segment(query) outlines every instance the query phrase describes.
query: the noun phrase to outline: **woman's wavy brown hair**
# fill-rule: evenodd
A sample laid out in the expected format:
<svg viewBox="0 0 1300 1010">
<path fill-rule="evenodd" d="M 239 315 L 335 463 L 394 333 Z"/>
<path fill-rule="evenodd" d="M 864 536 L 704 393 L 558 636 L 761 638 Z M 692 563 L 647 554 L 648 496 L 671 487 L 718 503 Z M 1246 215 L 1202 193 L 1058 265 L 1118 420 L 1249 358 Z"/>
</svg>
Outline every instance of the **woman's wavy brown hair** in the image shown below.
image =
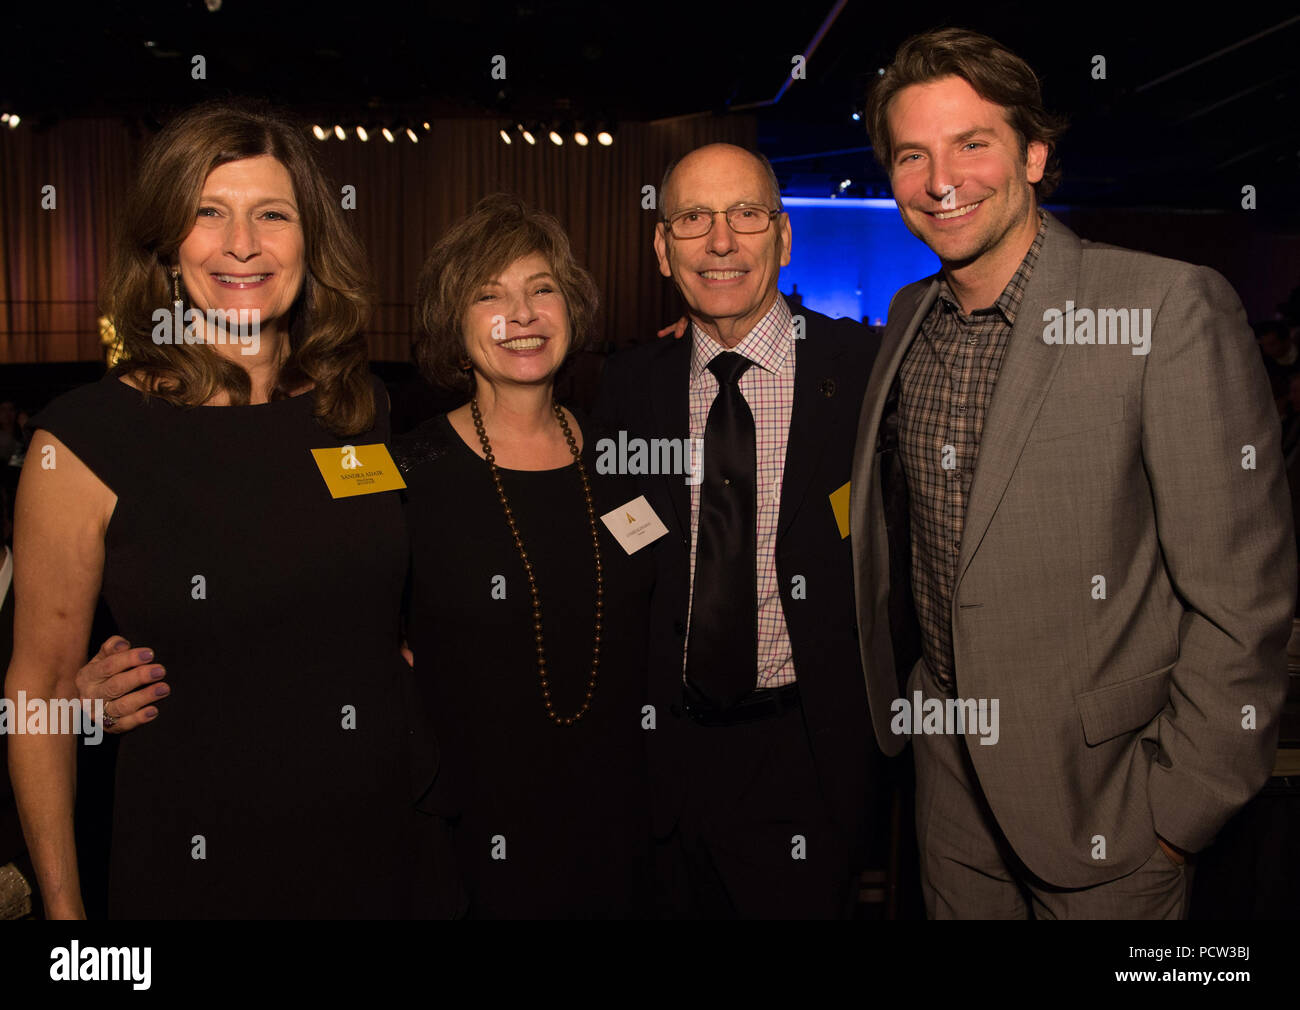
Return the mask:
<svg viewBox="0 0 1300 1010">
<path fill-rule="evenodd" d="M 300 214 L 304 243 L 304 283 L 287 316 L 288 347 L 270 397 L 281 400 L 311 381 L 316 391 L 315 417 L 338 436 L 354 435 L 373 426 L 376 407 L 362 328 L 369 312 L 370 294 L 364 250 L 345 222 L 342 211 L 312 151 L 305 129 L 281 112 L 241 99 L 239 103 L 221 101 L 202 104 L 178 115 L 150 143 L 122 213 L 101 295 L 104 312 L 122 339 L 125 358 L 112 372 L 136 376 L 148 392 L 179 406 L 200 405 L 223 391 L 236 406 L 250 402 L 250 374 L 205 344 L 156 344 L 152 338 L 154 311 L 172 306 L 171 270 L 181 245 L 195 224 L 203 186 L 212 169 L 229 162 L 265 155 L 275 157 L 290 174 Z"/>
<path fill-rule="evenodd" d="M 565 230 L 554 216 L 529 208 L 518 196 L 498 193 L 482 199 L 468 216 L 452 226 L 435 244 L 420 273 L 417 289 L 417 315 L 422 333 L 413 350 L 423 376 L 433 384 L 468 394 L 473 388 L 472 371 L 464 367 L 466 344 L 463 328 L 464 319 L 475 293 L 519 258 L 538 253 L 546 259 L 567 307 L 570 332 L 566 361 L 587 344 L 598 304 L 598 289 L 591 275 L 576 262 Z"/>
<path fill-rule="evenodd" d="M 951 76 L 963 78 L 982 99 L 1002 107 L 1007 121 L 1017 135 L 1022 159 L 1027 155 L 1027 142 L 1044 142 L 1049 150 L 1043 176 L 1033 187 L 1040 202 L 1053 192 L 1062 178 L 1056 144 L 1066 127 L 1066 119 L 1048 112 L 1043 105 L 1039 80 L 1027 62 L 988 36 L 960 28 L 942 28 L 912 36 L 901 44 L 892 62 L 868 93 L 865 120 L 877 160 L 890 176 L 893 168 L 893 139 L 889 130 L 888 111 L 890 103 L 905 88 Z"/>
</svg>

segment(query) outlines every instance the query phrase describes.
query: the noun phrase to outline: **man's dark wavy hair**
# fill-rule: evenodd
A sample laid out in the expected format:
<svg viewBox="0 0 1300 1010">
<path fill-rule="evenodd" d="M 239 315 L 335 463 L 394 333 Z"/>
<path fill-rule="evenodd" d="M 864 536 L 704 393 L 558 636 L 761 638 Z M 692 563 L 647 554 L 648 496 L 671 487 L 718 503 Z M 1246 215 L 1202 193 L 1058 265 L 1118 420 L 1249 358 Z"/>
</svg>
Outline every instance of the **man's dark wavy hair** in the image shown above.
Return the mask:
<svg viewBox="0 0 1300 1010">
<path fill-rule="evenodd" d="M 1062 178 L 1056 146 L 1067 125 L 1065 118 L 1048 112 L 1042 104 L 1040 81 L 1024 60 L 988 36 L 960 28 L 942 28 L 912 36 L 901 44 L 893 61 L 867 95 L 865 119 L 876 157 L 888 175 L 892 173 L 894 149 L 888 122 L 888 110 L 893 99 L 905 88 L 951 76 L 961 77 L 985 100 L 1001 106 L 1019 141 L 1021 157 L 1025 158 L 1029 141 L 1045 142 L 1049 151 L 1042 178 L 1034 187 L 1039 203 L 1053 192 Z"/>
</svg>

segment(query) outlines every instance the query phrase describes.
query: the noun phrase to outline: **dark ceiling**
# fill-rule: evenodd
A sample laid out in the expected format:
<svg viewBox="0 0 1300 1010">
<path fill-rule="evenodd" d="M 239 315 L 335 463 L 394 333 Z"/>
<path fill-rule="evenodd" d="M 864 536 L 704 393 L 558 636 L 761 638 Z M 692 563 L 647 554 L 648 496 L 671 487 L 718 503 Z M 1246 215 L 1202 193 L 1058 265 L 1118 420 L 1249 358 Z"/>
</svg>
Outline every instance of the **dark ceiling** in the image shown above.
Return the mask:
<svg viewBox="0 0 1300 1010">
<path fill-rule="evenodd" d="M 148 0 L 76 6 L 30 2 L 7 11 L 0 35 L 0 106 L 23 114 L 23 128 L 42 129 L 65 117 L 106 116 L 151 120 L 206 96 L 264 95 L 323 121 L 379 125 L 456 114 L 567 124 L 650 120 L 758 105 L 761 144 L 790 192 L 827 195 L 845 178 L 849 195 L 884 195 L 884 177 L 872 164 L 863 128 L 850 117 L 867 84 L 907 34 L 946 23 L 989 32 L 1026 58 L 1040 73 L 1048 106 L 1069 116 L 1072 126 L 1061 147 L 1066 178 L 1057 198 L 1081 205 L 1236 209 L 1243 184 L 1257 186 L 1262 226 L 1300 228 L 1300 203 L 1292 198 L 1300 173 L 1300 15 L 1295 4 L 1221 4 L 1140 11 L 1133 5 L 1076 4 L 1049 12 L 1044 4 L 964 5 L 887 5 L 847 0 L 808 59 L 806 80 L 788 82 L 792 56 L 805 51 L 836 6 L 835 0 L 782 4 L 614 3 L 538 0 L 465 4 L 402 4 L 370 0 L 346 6 L 224 0 L 211 12 L 202 0 Z M 191 79 L 192 56 L 206 58 L 206 81 Z M 506 80 L 490 76 L 495 55 L 506 56 Z M 1106 57 L 1106 80 L 1091 75 L 1096 55 Z"/>
</svg>

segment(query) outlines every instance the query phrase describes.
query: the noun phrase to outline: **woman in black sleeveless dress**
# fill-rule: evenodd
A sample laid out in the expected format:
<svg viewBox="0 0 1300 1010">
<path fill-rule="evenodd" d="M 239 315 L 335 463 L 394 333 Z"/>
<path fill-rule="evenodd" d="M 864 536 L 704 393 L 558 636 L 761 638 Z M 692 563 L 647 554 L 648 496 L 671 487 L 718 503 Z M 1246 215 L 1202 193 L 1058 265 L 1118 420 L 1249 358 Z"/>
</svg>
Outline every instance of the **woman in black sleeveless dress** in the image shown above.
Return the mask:
<svg viewBox="0 0 1300 1010">
<path fill-rule="evenodd" d="M 118 498 L 108 530 L 102 593 L 118 630 L 130 641 L 147 642 L 164 661 L 174 693 L 149 731 L 122 737 L 117 762 L 110 878 L 110 916 L 132 918 L 392 917 L 410 914 L 405 894 L 416 854 L 402 698 L 413 675 L 401 657 L 398 618 L 407 562 L 402 510 L 395 492 L 331 499 L 309 450 L 341 444 L 315 422 L 313 393 L 254 405 L 186 408 L 144 397 L 114 375 L 56 400 L 39 418 L 39 426 L 69 448 Z M 377 419 L 356 445 L 388 441 L 382 385 L 374 379 Z"/>
<path fill-rule="evenodd" d="M 123 738 L 117 762 L 109 911 L 113 917 L 259 918 L 443 916 L 456 913 L 455 885 L 437 820 L 413 808 L 432 782 L 437 752 L 421 726 L 411 724 L 413 675 L 400 655 L 399 616 L 408 558 L 401 506 L 395 490 L 333 499 L 311 451 L 353 445 L 367 458 L 389 437 L 384 389 L 367 371 L 359 324 L 365 301 L 359 276 L 361 258 L 299 131 L 273 117 L 219 105 L 188 113 L 165 129 L 147 154 L 110 279 L 110 313 L 125 339 L 128 361 L 102 381 L 62 397 L 41 414 L 18 501 L 19 637 L 8 686 L 47 698 L 67 693 L 68 674 L 81 662 L 95 597 L 100 589 L 121 634 L 156 650 L 176 691 L 155 726 Z M 71 836 L 70 741 L 48 738 L 21 743 L 12 756 L 16 788 L 49 916 L 82 915 Z M 257 309 L 262 326 L 257 344 L 159 345 L 155 307 L 183 289 L 192 308 Z M 198 205 L 188 232 L 161 239 L 157 221 L 182 220 Z M 234 336 L 209 320 L 197 324 L 210 340 Z"/>
</svg>

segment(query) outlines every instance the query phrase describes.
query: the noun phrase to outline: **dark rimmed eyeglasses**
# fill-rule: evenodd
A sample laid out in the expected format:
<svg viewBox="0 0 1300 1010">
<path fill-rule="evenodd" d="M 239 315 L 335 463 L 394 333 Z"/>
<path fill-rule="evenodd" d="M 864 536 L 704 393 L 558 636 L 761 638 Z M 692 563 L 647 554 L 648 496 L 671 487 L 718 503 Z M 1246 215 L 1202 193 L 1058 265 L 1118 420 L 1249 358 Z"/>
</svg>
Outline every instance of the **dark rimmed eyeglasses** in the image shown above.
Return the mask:
<svg viewBox="0 0 1300 1010">
<path fill-rule="evenodd" d="M 774 218 L 784 212 L 780 210 L 769 210 L 766 206 L 755 204 L 738 204 L 724 210 L 713 210 L 705 208 L 693 208 L 681 211 L 662 221 L 673 236 L 678 239 L 689 239 L 702 237 L 710 232 L 717 214 L 724 214 L 731 229 L 738 234 L 754 234 L 766 231 Z"/>
</svg>

